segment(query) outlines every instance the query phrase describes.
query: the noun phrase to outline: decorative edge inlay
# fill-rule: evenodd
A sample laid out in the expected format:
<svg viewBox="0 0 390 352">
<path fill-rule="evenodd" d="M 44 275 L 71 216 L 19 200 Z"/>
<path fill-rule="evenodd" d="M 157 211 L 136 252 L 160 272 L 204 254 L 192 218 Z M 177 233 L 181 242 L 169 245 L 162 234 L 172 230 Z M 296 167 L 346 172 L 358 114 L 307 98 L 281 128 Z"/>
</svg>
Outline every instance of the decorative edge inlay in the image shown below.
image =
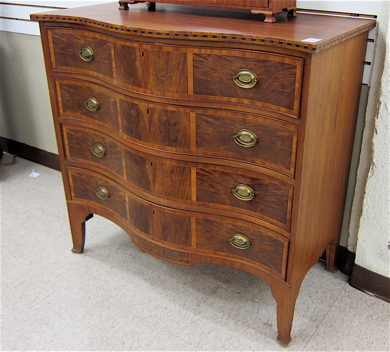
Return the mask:
<svg viewBox="0 0 390 352">
<path fill-rule="evenodd" d="M 341 36 L 332 39 L 323 43 L 315 44 L 302 43 L 293 41 L 284 41 L 276 39 L 264 38 L 257 36 L 245 36 L 222 34 L 209 34 L 205 33 L 199 34 L 184 32 L 167 32 L 143 29 L 144 28 L 131 28 L 124 26 L 111 24 L 85 18 L 45 15 L 31 15 L 31 20 L 36 21 L 54 21 L 59 22 L 87 24 L 93 26 L 123 33 L 131 33 L 139 36 L 152 37 L 173 37 L 179 39 L 186 39 L 201 40 L 205 39 L 210 40 L 244 42 L 254 44 L 276 46 L 290 49 L 291 48 L 301 51 L 311 53 L 316 53 L 346 39 L 357 35 L 362 32 L 369 30 L 375 27 L 375 22 L 367 24 L 355 30 Z"/>
</svg>

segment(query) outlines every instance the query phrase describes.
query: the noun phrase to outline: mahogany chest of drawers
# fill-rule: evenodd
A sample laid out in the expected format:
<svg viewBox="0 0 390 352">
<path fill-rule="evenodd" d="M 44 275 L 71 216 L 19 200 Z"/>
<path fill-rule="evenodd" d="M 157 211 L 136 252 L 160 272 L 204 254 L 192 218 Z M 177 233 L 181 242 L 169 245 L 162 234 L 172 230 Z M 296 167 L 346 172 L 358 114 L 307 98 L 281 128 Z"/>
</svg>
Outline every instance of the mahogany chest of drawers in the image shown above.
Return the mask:
<svg viewBox="0 0 390 352">
<path fill-rule="evenodd" d="M 258 275 L 267 282 L 277 303 L 278 341 L 285 346 L 289 343 L 295 303 L 303 278 L 326 249 L 328 270 L 333 270 L 341 223 L 368 30 L 376 25 L 372 20 L 305 15 L 268 25 L 248 17 L 224 18 L 217 15 L 200 16 L 168 4 L 163 12 L 150 12 L 138 4 L 130 11 L 117 10 L 117 3 L 32 15 L 40 24 L 52 105 L 75 253 L 84 251 L 85 223 L 93 213 L 104 216 L 121 226 L 140 249 L 157 257 L 184 265 L 206 262 L 229 266 Z"/>
</svg>

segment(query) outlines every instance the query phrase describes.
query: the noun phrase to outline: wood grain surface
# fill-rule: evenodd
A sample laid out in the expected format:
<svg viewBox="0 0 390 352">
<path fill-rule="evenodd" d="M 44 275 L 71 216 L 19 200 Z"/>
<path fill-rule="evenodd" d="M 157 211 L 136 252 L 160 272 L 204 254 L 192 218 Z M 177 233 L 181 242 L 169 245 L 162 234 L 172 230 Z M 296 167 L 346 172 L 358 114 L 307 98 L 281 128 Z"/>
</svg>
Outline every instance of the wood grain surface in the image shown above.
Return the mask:
<svg viewBox="0 0 390 352">
<path fill-rule="evenodd" d="M 301 14 L 293 19 L 280 18 L 276 27 L 259 21 L 257 16 L 245 12 L 233 11 L 208 10 L 172 5 L 160 5 L 160 10 L 155 12 L 148 11 L 144 4 L 134 5 L 131 12 L 118 10 L 118 3 L 110 3 L 101 5 L 89 6 L 87 10 L 80 8 L 67 9 L 31 15 L 32 20 L 39 21 L 55 21 L 57 25 L 61 23 L 75 23 L 87 25 L 91 28 L 122 34 L 131 34 L 136 37 L 166 39 L 172 38 L 182 41 L 207 41 L 223 43 L 238 44 L 244 47 L 251 43 L 260 49 L 265 46 L 276 48 L 292 49 L 299 52 L 315 53 L 347 40 L 359 34 L 375 27 L 375 21 L 367 19 L 345 18 Z M 308 38 L 317 38 L 322 40 L 314 43 L 302 41 Z"/>
<path fill-rule="evenodd" d="M 270 108 L 289 112 L 297 116 L 299 107 L 301 79 L 301 71 L 302 61 L 294 58 L 257 53 L 240 51 L 232 52 L 221 52 L 218 54 L 211 52 L 206 54 L 194 53 L 194 93 L 200 95 L 206 95 L 226 97 L 262 103 Z M 243 89 L 235 84 L 232 78 L 240 69 L 247 69 L 252 71 L 257 75 L 258 79 L 256 86 L 250 89 Z"/>
</svg>

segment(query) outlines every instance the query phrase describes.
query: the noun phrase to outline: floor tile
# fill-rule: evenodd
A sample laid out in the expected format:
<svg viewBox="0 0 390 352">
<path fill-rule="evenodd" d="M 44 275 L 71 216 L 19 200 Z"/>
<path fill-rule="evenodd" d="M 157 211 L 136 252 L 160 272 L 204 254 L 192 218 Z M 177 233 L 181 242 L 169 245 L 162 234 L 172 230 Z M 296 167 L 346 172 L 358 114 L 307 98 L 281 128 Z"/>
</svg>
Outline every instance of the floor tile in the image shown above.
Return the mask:
<svg viewBox="0 0 390 352">
<path fill-rule="evenodd" d="M 390 305 L 386 302 L 368 295 L 351 287 L 352 286 L 346 285 L 317 330 L 305 348 L 306 351 L 390 351 Z"/>
</svg>

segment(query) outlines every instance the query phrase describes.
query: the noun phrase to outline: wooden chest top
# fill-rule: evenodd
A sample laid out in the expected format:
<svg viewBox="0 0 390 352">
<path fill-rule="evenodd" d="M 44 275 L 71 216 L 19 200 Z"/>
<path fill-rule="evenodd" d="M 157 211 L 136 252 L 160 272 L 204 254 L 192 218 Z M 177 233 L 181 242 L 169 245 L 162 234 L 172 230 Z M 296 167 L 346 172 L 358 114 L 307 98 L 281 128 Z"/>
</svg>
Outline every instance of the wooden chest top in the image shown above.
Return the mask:
<svg viewBox="0 0 390 352">
<path fill-rule="evenodd" d="M 319 52 L 375 27 L 375 21 L 370 19 L 347 18 L 300 14 L 294 18 L 281 18 L 275 26 L 259 21 L 257 16 L 244 11 L 224 9 L 215 11 L 211 9 L 204 10 L 200 7 L 195 8 L 166 4 L 161 4 L 156 12 L 149 12 L 143 4 L 132 5 L 131 11 L 119 11 L 117 2 L 100 5 L 69 9 L 31 15 L 32 20 L 41 21 L 50 21 L 83 24 L 111 31 L 130 34 L 141 37 L 199 41 L 208 41 L 236 43 L 290 49 L 304 52 L 315 53 Z"/>
</svg>

